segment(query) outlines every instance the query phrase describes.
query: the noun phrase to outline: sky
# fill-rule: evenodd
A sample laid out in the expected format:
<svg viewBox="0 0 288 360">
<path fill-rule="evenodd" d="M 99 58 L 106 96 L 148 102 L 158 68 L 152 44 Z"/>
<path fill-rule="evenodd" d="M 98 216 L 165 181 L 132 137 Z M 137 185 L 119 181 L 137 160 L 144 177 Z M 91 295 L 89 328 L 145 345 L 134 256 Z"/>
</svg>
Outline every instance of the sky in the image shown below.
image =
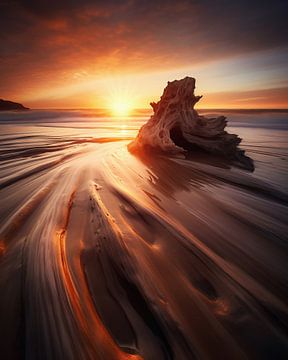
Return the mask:
<svg viewBox="0 0 288 360">
<path fill-rule="evenodd" d="M 279 0 L 181 0 L 177 1 L 161 0 L 117 0 L 0 0 L 0 98 L 20 102 L 32 108 L 108 108 L 119 102 L 126 102 L 132 107 L 149 108 L 149 102 L 158 100 L 167 82 L 189 76 L 196 77 L 196 93 L 203 96 L 198 108 L 288 108 L 288 2 Z"/>
</svg>

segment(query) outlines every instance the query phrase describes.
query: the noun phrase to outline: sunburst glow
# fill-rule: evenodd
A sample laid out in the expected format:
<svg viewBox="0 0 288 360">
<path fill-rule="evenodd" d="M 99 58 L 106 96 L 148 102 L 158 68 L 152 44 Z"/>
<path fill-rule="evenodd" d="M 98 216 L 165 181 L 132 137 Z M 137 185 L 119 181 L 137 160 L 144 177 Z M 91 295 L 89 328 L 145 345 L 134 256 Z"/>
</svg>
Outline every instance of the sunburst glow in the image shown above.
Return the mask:
<svg viewBox="0 0 288 360">
<path fill-rule="evenodd" d="M 110 110 L 111 115 L 115 117 L 125 117 L 131 115 L 132 111 L 139 106 L 137 96 L 137 90 L 134 85 L 129 79 L 121 78 L 109 78 L 111 79 L 106 79 L 105 83 L 107 90 L 107 96 L 105 101 L 106 105 Z"/>
<path fill-rule="evenodd" d="M 128 116 L 131 112 L 133 107 L 132 106 L 128 101 L 120 100 L 116 100 L 111 106 L 111 110 L 113 115 L 116 116 L 121 116 L 119 117 Z"/>
</svg>

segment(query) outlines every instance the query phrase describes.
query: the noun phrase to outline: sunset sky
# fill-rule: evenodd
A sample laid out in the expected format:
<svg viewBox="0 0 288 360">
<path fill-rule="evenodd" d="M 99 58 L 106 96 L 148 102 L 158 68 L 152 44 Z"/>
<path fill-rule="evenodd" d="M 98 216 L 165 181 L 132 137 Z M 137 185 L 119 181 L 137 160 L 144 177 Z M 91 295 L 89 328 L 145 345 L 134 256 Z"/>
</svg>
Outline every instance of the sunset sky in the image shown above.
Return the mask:
<svg viewBox="0 0 288 360">
<path fill-rule="evenodd" d="M 129 101 L 133 107 L 149 108 L 149 102 L 157 100 L 168 80 L 180 79 L 185 76 L 196 77 L 197 94 L 204 96 L 198 107 L 209 108 L 288 108 L 288 61 L 287 0 L 261 1 L 204 0 L 180 1 L 135 1 L 49 0 L 0 0 L 0 98 L 16 101 L 33 108 L 110 108 L 112 101 Z"/>
</svg>

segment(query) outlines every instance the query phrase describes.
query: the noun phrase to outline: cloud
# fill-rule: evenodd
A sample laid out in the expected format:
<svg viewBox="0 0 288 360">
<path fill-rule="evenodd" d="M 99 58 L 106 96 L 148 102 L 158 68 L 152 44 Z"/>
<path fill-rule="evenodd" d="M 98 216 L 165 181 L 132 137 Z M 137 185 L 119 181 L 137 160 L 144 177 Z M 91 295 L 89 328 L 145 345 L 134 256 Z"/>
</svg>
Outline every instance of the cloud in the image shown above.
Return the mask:
<svg viewBox="0 0 288 360">
<path fill-rule="evenodd" d="M 8 94 L 20 94 L 27 86 L 31 88 L 39 86 L 51 88 L 77 81 L 86 76 L 75 76 L 75 74 L 86 74 L 92 76 L 101 76 L 108 73 L 129 73 L 161 69 L 167 69 L 191 64 L 195 65 L 237 55 L 271 49 L 284 47 L 287 40 L 286 11 L 287 1 L 250 1 L 244 0 L 237 2 L 227 0 L 177 1 L 158 0 L 152 1 L 131 0 L 127 1 L 64 0 L 60 1 L 42 0 L 9 0 L 0 2 L 0 32 L 1 36 L 0 63 L 1 80 L 0 91 Z"/>
<path fill-rule="evenodd" d="M 288 90 L 287 86 L 282 88 L 264 89 L 260 90 L 240 91 L 221 92 L 206 94 L 201 104 L 201 108 L 244 108 L 263 108 L 261 109 L 270 108 L 287 108 L 288 102 Z"/>
</svg>

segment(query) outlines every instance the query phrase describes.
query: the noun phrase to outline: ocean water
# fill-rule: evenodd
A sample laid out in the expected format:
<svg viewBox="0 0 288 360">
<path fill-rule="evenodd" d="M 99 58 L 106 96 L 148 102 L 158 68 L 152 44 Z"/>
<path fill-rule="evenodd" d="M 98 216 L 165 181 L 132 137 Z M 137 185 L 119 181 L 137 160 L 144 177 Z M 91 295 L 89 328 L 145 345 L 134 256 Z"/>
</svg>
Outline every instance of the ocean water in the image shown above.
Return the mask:
<svg viewBox="0 0 288 360">
<path fill-rule="evenodd" d="M 288 111 L 233 110 L 200 110 L 201 115 L 226 115 L 228 120 L 228 131 L 238 134 L 242 139 L 241 146 L 254 161 L 255 171 L 249 172 L 207 154 L 192 154 L 183 159 L 148 155 L 135 156 L 128 152 L 127 145 L 150 116 L 148 110 L 139 110 L 127 117 L 111 117 L 102 110 L 35 110 L 24 112 L 0 112 L 0 309 L 1 351 L 5 358 L 52 359 L 202 359 L 288 359 L 288 245 L 287 241 L 288 189 Z"/>
</svg>

